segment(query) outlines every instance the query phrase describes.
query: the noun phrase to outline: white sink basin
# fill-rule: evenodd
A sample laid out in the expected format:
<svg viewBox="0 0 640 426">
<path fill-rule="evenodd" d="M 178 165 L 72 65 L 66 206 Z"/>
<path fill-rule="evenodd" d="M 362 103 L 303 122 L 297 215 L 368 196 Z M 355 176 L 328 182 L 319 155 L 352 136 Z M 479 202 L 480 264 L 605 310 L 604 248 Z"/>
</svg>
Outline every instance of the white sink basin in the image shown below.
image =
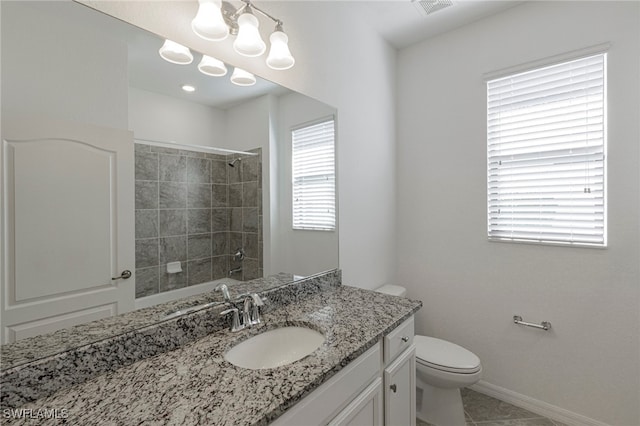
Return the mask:
<svg viewBox="0 0 640 426">
<path fill-rule="evenodd" d="M 248 339 L 229 349 L 224 356 L 225 360 L 239 367 L 250 369 L 261 369 L 274 368 L 292 363 L 312 353 L 325 342 L 325 338 L 322 333 L 305 327 L 287 326 L 262 333 Z"/>
</svg>

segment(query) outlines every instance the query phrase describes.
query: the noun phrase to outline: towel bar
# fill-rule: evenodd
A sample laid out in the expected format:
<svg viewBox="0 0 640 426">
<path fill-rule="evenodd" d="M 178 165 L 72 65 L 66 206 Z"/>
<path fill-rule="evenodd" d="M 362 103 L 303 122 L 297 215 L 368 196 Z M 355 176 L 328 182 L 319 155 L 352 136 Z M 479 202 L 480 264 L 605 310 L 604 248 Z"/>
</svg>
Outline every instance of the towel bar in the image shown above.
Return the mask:
<svg viewBox="0 0 640 426">
<path fill-rule="evenodd" d="M 539 324 L 530 323 L 528 322 L 524 322 L 521 316 L 515 315 L 514 314 L 513 319 L 514 323 L 517 324 L 540 329 L 547 331 L 551 328 L 551 323 L 547 321 L 543 321 Z"/>
</svg>

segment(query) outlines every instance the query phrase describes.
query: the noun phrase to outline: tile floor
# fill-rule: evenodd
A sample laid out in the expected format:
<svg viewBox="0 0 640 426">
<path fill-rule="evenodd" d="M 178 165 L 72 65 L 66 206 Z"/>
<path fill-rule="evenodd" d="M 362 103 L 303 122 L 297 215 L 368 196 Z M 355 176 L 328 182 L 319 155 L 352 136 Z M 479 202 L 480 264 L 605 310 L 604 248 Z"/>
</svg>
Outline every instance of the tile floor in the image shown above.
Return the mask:
<svg viewBox="0 0 640 426">
<path fill-rule="evenodd" d="M 461 391 L 466 420 L 466 426 L 565 426 L 564 424 L 545 418 L 521 408 L 512 405 L 489 396 L 474 391 L 470 389 L 465 388 Z M 417 420 L 417 426 L 433 426 L 427 423 Z M 459 426 L 457 425 L 445 425 L 448 426 Z"/>
</svg>

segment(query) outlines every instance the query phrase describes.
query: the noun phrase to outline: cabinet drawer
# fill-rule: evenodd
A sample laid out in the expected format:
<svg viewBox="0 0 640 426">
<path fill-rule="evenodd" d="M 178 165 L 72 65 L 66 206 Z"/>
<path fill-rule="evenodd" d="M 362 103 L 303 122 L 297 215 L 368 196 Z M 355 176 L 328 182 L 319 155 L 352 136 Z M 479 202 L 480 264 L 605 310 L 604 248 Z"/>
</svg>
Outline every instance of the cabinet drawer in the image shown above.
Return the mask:
<svg viewBox="0 0 640 426">
<path fill-rule="evenodd" d="M 397 356 L 412 345 L 414 337 L 414 318 L 413 315 L 411 317 L 387 335 L 384 339 L 384 362 L 385 366 L 392 362 Z"/>
<path fill-rule="evenodd" d="M 380 343 L 378 343 L 339 372 L 287 411 L 273 422 L 270 426 L 295 426 L 316 424 L 325 425 L 342 410 L 381 373 L 380 366 Z"/>
</svg>

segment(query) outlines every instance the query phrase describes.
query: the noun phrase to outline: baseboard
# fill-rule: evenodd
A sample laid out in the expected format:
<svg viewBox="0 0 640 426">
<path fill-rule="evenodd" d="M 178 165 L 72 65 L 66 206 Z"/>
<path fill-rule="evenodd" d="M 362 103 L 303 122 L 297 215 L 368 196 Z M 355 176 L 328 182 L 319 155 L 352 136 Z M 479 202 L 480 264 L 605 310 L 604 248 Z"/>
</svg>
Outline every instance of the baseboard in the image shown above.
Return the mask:
<svg viewBox="0 0 640 426">
<path fill-rule="evenodd" d="M 540 415 L 565 424 L 571 426 L 611 426 L 607 424 L 550 404 L 489 383 L 482 380 L 474 385 L 470 386 L 471 389 L 478 392 L 495 398 Z"/>
</svg>

